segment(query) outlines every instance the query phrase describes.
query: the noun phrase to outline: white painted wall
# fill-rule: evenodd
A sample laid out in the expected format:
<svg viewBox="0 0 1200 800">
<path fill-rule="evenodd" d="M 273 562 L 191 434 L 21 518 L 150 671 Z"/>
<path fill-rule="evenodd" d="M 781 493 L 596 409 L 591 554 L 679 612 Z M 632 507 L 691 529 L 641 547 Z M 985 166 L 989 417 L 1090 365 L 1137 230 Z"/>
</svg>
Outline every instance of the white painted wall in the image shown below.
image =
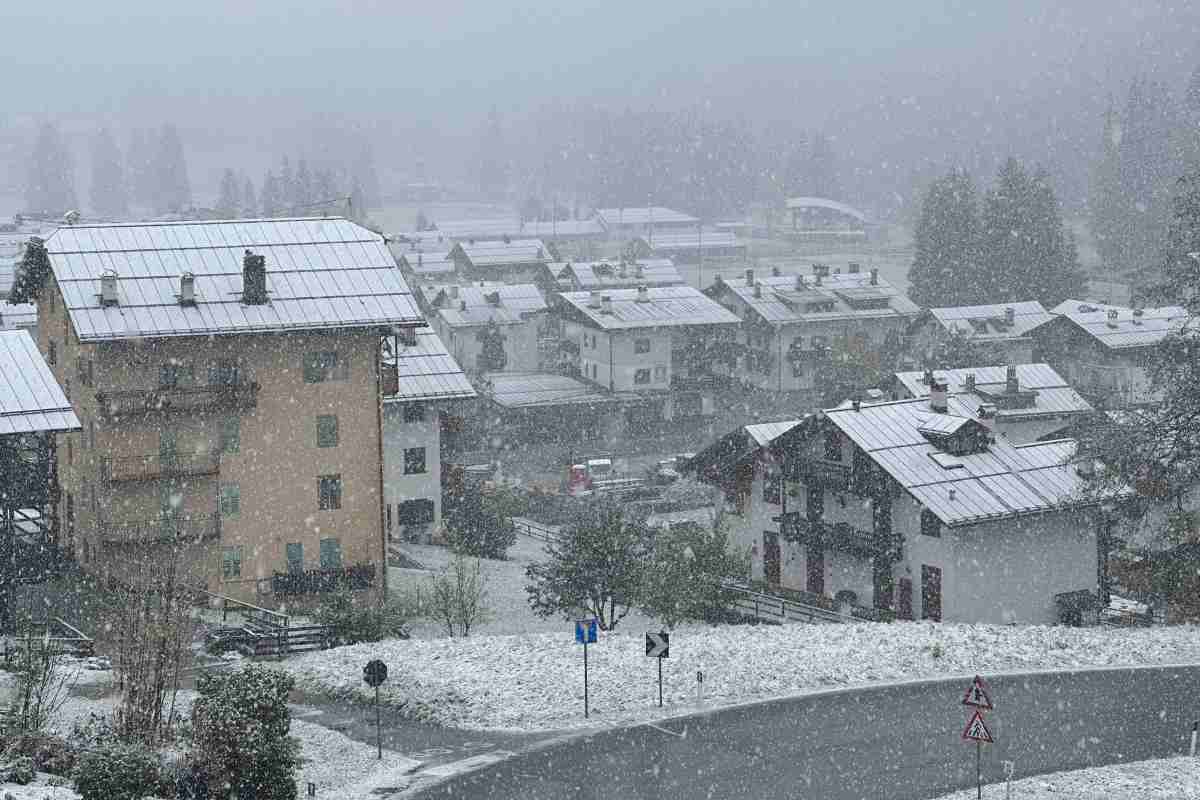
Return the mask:
<svg viewBox="0 0 1200 800">
<path fill-rule="evenodd" d="M 404 403 L 387 402 L 383 407 L 383 474 L 384 502 L 390 506 L 392 526 L 387 532 L 392 537 L 401 538 L 402 530 L 397 521 L 397 504 L 414 499 L 430 499 L 434 502 L 435 521 L 428 527 L 431 533 L 441 522 L 441 463 L 439 413 L 435 403 L 425 403 L 424 422 L 404 422 Z M 404 449 L 420 446 L 426 448 L 426 473 L 413 475 L 404 473 Z"/>
<path fill-rule="evenodd" d="M 580 348 L 580 370 L 585 377 L 612 391 L 627 392 L 665 391 L 669 389 L 671 377 L 671 329 L 648 329 L 606 332 L 580 325 L 576 340 Z M 638 369 L 650 369 L 650 383 L 635 384 L 635 376 Z M 636 340 L 646 340 L 651 348 L 647 353 L 636 353 Z"/>
</svg>

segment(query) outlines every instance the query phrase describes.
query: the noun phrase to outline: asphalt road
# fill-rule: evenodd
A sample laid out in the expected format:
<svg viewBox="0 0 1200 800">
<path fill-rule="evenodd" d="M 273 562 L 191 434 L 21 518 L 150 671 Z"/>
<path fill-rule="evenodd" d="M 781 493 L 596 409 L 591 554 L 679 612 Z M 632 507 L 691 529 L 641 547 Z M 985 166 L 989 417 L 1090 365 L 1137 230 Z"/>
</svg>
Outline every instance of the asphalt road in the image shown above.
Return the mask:
<svg viewBox="0 0 1200 800">
<path fill-rule="evenodd" d="M 616 729 L 528 750 L 503 761 L 415 793 L 422 798 L 554 800 L 573 799 L 720 800 L 724 798 L 840 800 L 921 800 L 975 784 L 975 746 L 960 739 L 970 711 L 960 703 L 968 683 L 958 679 L 773 701 L 625 729 Z M 1200 716 L 1200 671 L 1200 667 L 1104 670 L 998 677 L 989 681 L 997 708 L 986 716 L 997 744 L 983 746 L 982 766 L 985 783 L 1002 780 L 1004 759 L 1016 762 L 1016 777 L 1068 769 L 1186 753 L 1192 720 Z M 1002 790 L 985 788 L 985 797 L 1001 797 Z"/>
</svg>

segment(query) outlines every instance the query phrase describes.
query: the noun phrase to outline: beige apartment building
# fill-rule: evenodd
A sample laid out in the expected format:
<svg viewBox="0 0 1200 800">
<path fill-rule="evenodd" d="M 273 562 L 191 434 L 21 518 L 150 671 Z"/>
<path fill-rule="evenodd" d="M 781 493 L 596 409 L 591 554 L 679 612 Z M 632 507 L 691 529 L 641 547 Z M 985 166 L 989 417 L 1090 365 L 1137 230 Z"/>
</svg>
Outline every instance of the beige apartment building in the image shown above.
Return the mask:
<svg viewBox="0 0 1200 800">
<path fill-rule="evenodd" d="M 59 467 L 71 548 L 86 571 L 117 574 L 157 567 L 163 555 L 179 553 L 189 580 L 216 593 L 266 606 L 293 603 L 340 585 L 373 592 L 386 590 L 381 421 L 380 338 L 395 326 L 413 327 L 425 324 L 381 237 L 340 218 L 224 222 L 157 223 L 64 227 L 45 240 L 50 265 L 38 295 L 39 346 L 81 420 L 82 433 L 61 435 Z"/>
</svg>

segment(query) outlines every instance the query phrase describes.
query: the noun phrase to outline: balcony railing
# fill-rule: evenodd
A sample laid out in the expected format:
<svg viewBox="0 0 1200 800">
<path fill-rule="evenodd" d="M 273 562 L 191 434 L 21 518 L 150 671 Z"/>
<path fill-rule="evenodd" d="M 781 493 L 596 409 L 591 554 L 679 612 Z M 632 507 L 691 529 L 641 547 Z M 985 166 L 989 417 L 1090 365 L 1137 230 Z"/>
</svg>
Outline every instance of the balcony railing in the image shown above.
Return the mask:
<svg viewBox="0 0 1200 800">
<path fill-rule="evenodd" d="M 851 469 L 849 465 L 832 461 L 817 459 L 802 459 L 796 463 L 795 469 L 796 477 L 802 480 L 811 481 L 825 488 L 836 490 L 845 491 L 850 488 L 851 478 Z"/>
<path fill-rule="evenodd" d="M 780 523 L 782 536 L 787 541 L 808 546 L 818 544 L 823 548 L 847 553 L 862 558 L 869 558 L 875 555 L 878 549 L 872 532 L 855 528 L 847 523 L 840 522 L 831 525 L 823 522 L 813 523 L 807 520 L 801 512 L 790 512 L 773 518 Z"/>
<path fill-rule="evenodd" d="M 114 545 L 125 544 L 146 544 L 199 542 L 219 538 L 221 530 L 220 515 L 215 513 L 187 516 L 164 516 L 147 519 L 126 521 L 114 521 L 101 519 L 98 524 L 100 539 L 104 544 Z"/>
<path fill-rule="evenodd" d="M 219 473 L 220 459 L 219 451 L 197 453 L 164 453 L 130 457 L 106 458 L 102 459 L 102 475 L 105 482 L 140 481 L 189 476 L 211 475 Z"/>
<path fill-rule="evenodd" d="M 375 564 L 356 564 L 348 567 L 309 570 L 291 573 L 275 573 L 272 578 L 272 592 L 278 596 L 295 596 L 333 592 L 341 589 L 360 590 L 370 589 L 374 582 L 376 570 Z"/>
<path fill-rule="evenodd" d="M 230 409 L 254 408 L 257 400 L 258 384 L 252 381 L 191 387 L 160 387 L 152 389 L 100 392 L 96 394 L 103 416 L 114 417 L 162 412 L 188 412 L 215 408 Z"/>
</svg>

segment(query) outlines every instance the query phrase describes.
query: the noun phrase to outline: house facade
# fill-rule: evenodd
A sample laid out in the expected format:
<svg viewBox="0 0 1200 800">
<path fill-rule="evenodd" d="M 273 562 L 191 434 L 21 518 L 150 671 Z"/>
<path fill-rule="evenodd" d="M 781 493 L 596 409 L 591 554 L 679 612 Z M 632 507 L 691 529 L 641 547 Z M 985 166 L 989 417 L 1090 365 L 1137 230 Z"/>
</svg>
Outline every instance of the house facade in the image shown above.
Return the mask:
<svg viewBox="0 0 1200 800">
<path fill-rule="evenodd" d="M 381 338 L 395 326 L 421 326 L 424 320 L 380 237 L 344 219 L 311 219 L 63 227 L 46 241 L 50 269 L 38 291 L 39 347 L 69 394 L 84 429 L 73 461 L 59 461 L 59 477 L 65 493 L 74 498 L 75 556 L 85 570 L 119 577 L 172 560 L 190 581 L 212 592 L 261 605 L 303 600 L 320 581 L 378 592 L 387 590 L 383 521 L 380 356 Z"/>
<path fill-rule="evenodd" d="M 908 334 L 911 345 L 909 354 L 915 364 L 934 363 L 939 351 L 956 341 L 982 346 L 995 353 L 999 363 L 1026 364 L 1034 362 L 1035 330 L 1052 320 L 1053 316 L 1037 300 L 1011 303 L 937 308 L 928 309 L 915 320 Z"/>
<path fill-rule="evenodd" d="M 509 284 L 494 282 L 478 282 L 473 284 L 436 284 L 420 288 L 423 304 L 434 329 L 455 361 L 470 373 L 501 371 L 536 371 L 542 360 L 541 343 L 548 320 L 548 304 L 535 284 Z M 487 347 L 500 347 L 504 353 L 504 365 L 498 368 L 489 354 L 485 354 Z"/>
<path fill-rule="evenodd" d="M 739 278 L 719 278 L 704 293 L 742 320 L 734 341 L 710 366 L 715 373 L 760 389 L 783 392 L 814 392 L 823 361 L 837 341 L 851 342 L 864 353 L 883 347 L 890 339 L 898 342 L 920 309 L 878 275 L 877 269 L 863 272 L 853 263 L 845 273 L 831 273 L 825 265 L 814 265 L 812 275 L 793 274 L 774 268 L 769 275 L 759 276 L 750 268 Z"/>
<path fill-rule="evenodd" d="M 994 436 L 988 420 L 970 415 L 941 390 L 929 398 L 847 406 L 829 410 L 761 432 L 739 431 L 719 441 L 693 459 L 689 468 L 724 491 L 734 546 L 751 549 L 754 577 L 771 585 L 895 612 L 897 618 L 994 623 L 1053 623 L 1059 619 L 1063 598 L 1081 593 L 1096 597 L 1101 583 L 1100 514 L 1094 503 L 1080 499 L 1083 479 L 1072 462 L 1075 442 L 1065 440 L 1016 446 Z"/>
<path fill-rule="evenodd" d="M 475 390 L 436 334 L 430 329 L 403 329 L 385 341 L 383 360 L 384 389 L 383 408 L 383 489 L 385 509 L 385 533 L 388 541 L 415 541 L 428 542 L 442 521 L 442 428 L 450 419 L 463 417 L 463 405 L 475 397 Z"/>
</svg>

